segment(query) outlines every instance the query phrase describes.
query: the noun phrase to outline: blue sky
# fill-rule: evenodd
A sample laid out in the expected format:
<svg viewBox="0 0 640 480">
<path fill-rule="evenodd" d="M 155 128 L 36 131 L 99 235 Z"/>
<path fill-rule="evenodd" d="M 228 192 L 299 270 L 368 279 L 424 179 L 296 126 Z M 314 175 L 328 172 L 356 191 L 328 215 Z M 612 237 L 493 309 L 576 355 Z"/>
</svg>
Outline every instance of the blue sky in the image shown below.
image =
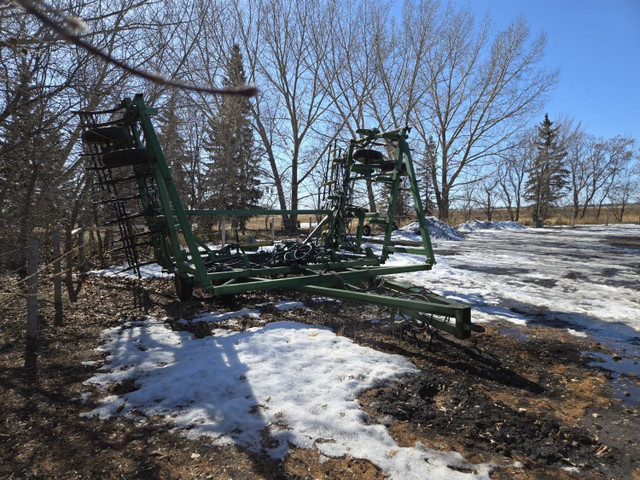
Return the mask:
<svg viewBox="0 0 640 480">
<path fill-rule="evenodd" d="M 581 122 L 585 132 L 607 138 L 617 135 L 628 135 L 640 140 L 640 0 L 467 0 L 454 2 L 460 6 L 468 5 L 476 14 L 479 19 L 489 14 L 497 28 L 503 27 L 519 15 L 523 15 L 527 20 L 533 34 L 543 31 L 547 34 L 547 51 L 543 65 L 551 69 L 560 68 L 560 81 L 546 109 L 552 121 L 562 116 L 567 116 Z"/>
</svg>

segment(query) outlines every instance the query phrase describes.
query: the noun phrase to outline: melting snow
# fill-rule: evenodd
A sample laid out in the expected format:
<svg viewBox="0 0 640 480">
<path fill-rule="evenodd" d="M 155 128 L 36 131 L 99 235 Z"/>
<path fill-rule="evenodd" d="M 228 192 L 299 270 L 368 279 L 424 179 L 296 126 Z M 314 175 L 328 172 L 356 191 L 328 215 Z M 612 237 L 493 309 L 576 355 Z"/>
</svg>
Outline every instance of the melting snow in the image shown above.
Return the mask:
<svg viewBox="0 0 640 480">
<path fill-rule="evenodd" d="M 457 226 L 456 229 L 461 232 L 470 232 L 478 230 L 519 230 L 528 228 L 515 221 L 488 221 L 472 220 Z"/>
<path fill-rule="evenodd" d="M 464 236 L 447 224 L 439 220 L 436 217 L 431 216 L 426 217 L 427 229 L 428 227 L 432 239 L 459 240 L 463 240 Z M 418 222 L 411 222 L 409 224 L 394 232 L 395 238 L 403 237 L 412 240 L 420 241 L 420 234 Z"/>
<path fill-rule="evenodd" d="M 90 271 L 91 274 L 113 277 L 132 278 L 138 278 L 134 271 L 124 266 L 115 267 L 98 270 Z M 142 278 L 172 278 L 173 275 L 164 270 L 159 264 L 151 264 L 149 265 L 144 265 L 140 267 L 140 271 Z"/>
<path fill-rule="evenodd" d="M 489 479 L 490 465 L 469 465 L 457 453 L 432 451 L 419 443 L 410 448 L 397 446 L 384 426 L 372 424 L 355 401 L 362 391 L 416 370 L 405 358 L 361 347 L 327 329 L 283 321 L 240 333 L 216 330 L 214 336 L 197 339 L 187 332 L 173 332 L 156 319 L 144 320 L 106 331 L 102 350 L 109 353 L 108 362 L 87 383 L 103 388 L 129 379 L 135 383 L 135 392 L 103 398 L 99 407 L 85 414 L 104 418 L 119 415 L 137 419 L 160 414 L 190 437 L 206 435 L 216 444 L 235 442 L 252 449 L 259 448 L 264 428 L 278 441 L 269 454 L 280 458 L 287 453 L 289 443 L 304 448 L 314 448 L 326 456 L 349 455 L 370 460 L 393 479 Z M 533 229 L 510 226 L 464 224 L 465 236 L 446 226 L 430 222 L 431 235 L 438 240 L 435 250 L 437 263 L 431 271 L 397 275 L 398 280 L 423 286 L 451 298 L 471 304 L 474 322 L 508 321 L 520 324 L 541 323 L 566 330 L 579 337 L 588 334 L 620 352 L 624 362 L 632 363 L 640 357 L 640 252 L 637 245 L 640 225 L 597 226 Z M 260 317 L 257 309 L 232 313 L 204 313 L 195 320 L 214 322 L 245 315 Z M 406 254 L 394 254 L 387 264 L 398 265 L 423 262 L 422 258 Z M 416 226 L 409 225 L 393 234 L 407 239 L 416 238 Z M 302 305 L 282 303 L 275 308 L 294 308 Z"/>
<path fill-rule="evenodd" d="M 135 382 L 135 391 L 119 396 L 113 395 L 101 399 L 101 405 L 83 415 L 107 418 L 119 415 L 142 421 L 148 416 L 161 415 L 191 438 L 207 435 L 215 445 L 237 443 L 255 451 L 261 447 L 262 432 L 266 429 L 276 442 L 268 451 L 274 458 L 284 458 L 290 445 L 316 449 L 325 456 L 336 457 L 346 455 L 370 460 L 392 479 L 489 479 L 490 465 L 470 465 L 458 453 L 434 451 L 419 443 L 412 447 L 399 447 L 384 426 L 371 423 L 356 401 L 357 396 L 366 389 L 383 384 L 400 375 L 410 375 L 417 369 L 404 357 L 382 353 L 356 344 L 322 327 L 314 327 L 292 322 L 279 322 L 238 334 L 216 329 L 213 336 L 197 339 L 189 333 L 172 331 L 155 318 L 139 322 L 131 322 L 105 332 L 102 350 L 110 353 L 107 365 L 85 383 L 104 388 L 127 380 Z"/>
</svg>

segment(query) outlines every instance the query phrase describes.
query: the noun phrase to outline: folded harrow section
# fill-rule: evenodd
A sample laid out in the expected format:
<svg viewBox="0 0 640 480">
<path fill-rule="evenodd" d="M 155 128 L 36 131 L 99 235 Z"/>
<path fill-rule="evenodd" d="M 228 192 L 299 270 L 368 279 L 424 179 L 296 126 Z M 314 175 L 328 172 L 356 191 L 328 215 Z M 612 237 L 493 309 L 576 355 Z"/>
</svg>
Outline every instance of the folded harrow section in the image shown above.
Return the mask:
<svg viewBox="0 0 640 480">
<path fill-rule="evenodd" d="M 175 276 L 177 294 L 182 301 L 190 300 L 195 287 L 216 296 L 259 290 L 283 289 L 374 305 L 393 310 L 408 320 L 413 329 L 444 330 L 459 338 L 467 338 L 471 331 L 469 307 L 416 287 L 382 279 L 386 275 L 431 269 L 435 262 L 407 139 L 409 128 L 383 132 L 361 129 L 359 138 L 351 141 L 344 153 L 338 152 L 329 161 L 324 189 L 325 207 L 317 210 L 201 210 L 185 211 L 173 182 L 170 169 L 150 120 L 157 111 L 146 106 L 140 94 L 132 99 L 125 99 L 117 109 L 97 112 L 79 112 L 87 169 L 95 174 L 96 188 L 101 194 L 100 202 L 110 205 L 113 217 L 108 223 L 117 226 L 129 269 L 140 275 L 140 267 L 146 262 L 156 262 Z M 237 239 L 214 247 L 195 236 L 190 223 L 192 217 L 282 216 L 288 214 L 314 216 L 321 219 L 306 238 L 260 243 L 243 244 Z M 395 225 L 396 200 L 402 188 L 411 192 L 420 240 L 413 249 L 394 245 L 392 235 Z M 384 183 L 389 199 L 383 212 L 371 212 L 354 201 L 365 182 Z M 392 266 L 384 265 L 389 256 L 399 252 L 422 256 L 423 262 Z M 370 246 L 364 241 L 373 228 L 383 229 L 381 247 Z"/>
</svg>

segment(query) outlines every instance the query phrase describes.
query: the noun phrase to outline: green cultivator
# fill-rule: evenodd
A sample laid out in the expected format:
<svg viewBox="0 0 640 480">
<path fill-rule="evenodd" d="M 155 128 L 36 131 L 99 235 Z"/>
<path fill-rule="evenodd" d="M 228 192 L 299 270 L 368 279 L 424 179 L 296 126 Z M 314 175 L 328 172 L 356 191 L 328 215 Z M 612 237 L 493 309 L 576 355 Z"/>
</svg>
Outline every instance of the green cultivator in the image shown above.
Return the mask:
<svg viewBox="0 0 640 480">
<path fill-rule="evenodd" d="M 87 168 L 96 173 L 99 187 L 105 194 L 104 202 L 111 204 L 129 267 L 139 275 L 143 260 L 142 251 L 153 250 L 153 261 L 175 275 L 177 295 L 183 301 L 190 300 L 194 287 L 216 296 L 258 290 L 283 289 L 391 308 L 399 313 L 414 328 L 444 330 L 461 339 L 471 336 L 470 308 L 422 289 L 382 278 L 387 275 L 432 269 L 435 262 L 407 140 L 408 128 L 382 132 L 376 130 L 359 130 L 360 138 L 351 141 L 348 150 L 330 159 L 325 189 L 326 207 L 320 210 L 208 210 L 186 211 L 183 207 L 150 119 L 157 111 L 146 106 L 140 94 L 132 99 L 125 99 L 120 107 L 110 111 L 80 112 Z M 316 228 L 304 239 L 276 242 L 267 248 L 249 248 L 236 242 L 213 248 L 194 235 L 189 219 L 196 216 L 277 216 L 290 214 L 322 217 Z M 394 245 L 392 239 L 396 202 L 404 177 L 412 195 L 421 242 L 412 247 Z M 353 203 L 353 199 L 367 182 L 381 183 L 387 187 L 389 202 L 385 212 L 372 212 Z M 386 259 L 397 252 L 424 256 L 424 263 L 385 267 Z M 384 230 L 382 244 L 375 249 L 362 241 L 374 226 Z"/>
</svg>

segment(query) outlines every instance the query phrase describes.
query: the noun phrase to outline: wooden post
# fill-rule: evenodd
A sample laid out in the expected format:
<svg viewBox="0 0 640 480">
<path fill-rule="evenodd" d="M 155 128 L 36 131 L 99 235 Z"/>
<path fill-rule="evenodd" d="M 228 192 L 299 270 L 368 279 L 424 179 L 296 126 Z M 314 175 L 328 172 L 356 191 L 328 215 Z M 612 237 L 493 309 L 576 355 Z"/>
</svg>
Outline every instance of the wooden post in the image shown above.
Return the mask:
<svg viewBox="0 0 640 480">
<path fill-rule="evenodd" d="M 86 258 L 85 231 L 84 226 L 82 223 L 79 227 L 79 255 L 80 271 L 86 271 Z"/>
<path fill-rule="evenodd" d="M 275 219 L 273 216 L 271 219 L 272 241 L 275 243 Z"/>
<path fill-rule="evenodd" d="M 54 317 L 54 326 L 62 326 L 63 322 L 62 293 L 62 279 L 61 256 L 61 237 L 60 230 L 55 230 L 53 237 L 54 261 L 54 308 L 55 312 Z"/>
<path fill-rule="evenodd" d="M 74 262 L 73 245 L 73 230 L 72 225 L 67 225 L 66 230 L 67 245 L 66 245 L 68 249 L 66 257 L 66 261 L 65 282 L 70 302 L 76 302 L 77 296 L 74 288 L 73 273 Z"/>
<path fill-rule="evenodd" d="M 112 232 L 109 228 L 107 231 L 106 229 L 104 240 L 104 250 L 105 252 L 108 251 L 112 242 Z"/>
<path fill-rule="evenodd" d="M 221 241 L 223 248 L 226 243 L 226 222 L 224 217 L 222 217 L 221 224 Z"/>
<path fill-rule="evenodd" d="M 37 239 L 29 239 L 29 246 L 27 268 L 27 273 L 28 277 L 27 282 L 27 341 L 28 349 L 35 348 L 37 340 L 37 320 L 38 312 L 37 289 L 38 252 L 38 243 Z"/>
</svg>

